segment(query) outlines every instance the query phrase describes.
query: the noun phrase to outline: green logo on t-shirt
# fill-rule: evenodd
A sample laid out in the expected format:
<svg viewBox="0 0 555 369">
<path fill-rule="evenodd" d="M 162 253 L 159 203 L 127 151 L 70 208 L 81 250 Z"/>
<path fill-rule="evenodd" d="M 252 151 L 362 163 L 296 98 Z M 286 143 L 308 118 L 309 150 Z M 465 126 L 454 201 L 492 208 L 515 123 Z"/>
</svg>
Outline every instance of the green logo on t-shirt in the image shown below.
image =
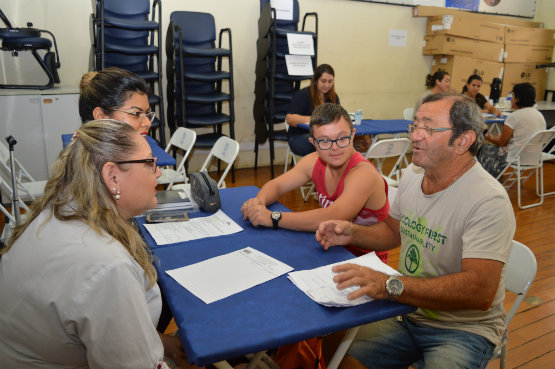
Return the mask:
<svg viewBox="0 0 555 369">
<path fill-rule="evenodd" d="M 409 273 L 414 274 L 418 268 L 420 263 L 420 252 L 418 248 L 415 244 L 412 244 L 408 249 L 405 256 L 404 260 L 406 269 Z"/>
</svg>

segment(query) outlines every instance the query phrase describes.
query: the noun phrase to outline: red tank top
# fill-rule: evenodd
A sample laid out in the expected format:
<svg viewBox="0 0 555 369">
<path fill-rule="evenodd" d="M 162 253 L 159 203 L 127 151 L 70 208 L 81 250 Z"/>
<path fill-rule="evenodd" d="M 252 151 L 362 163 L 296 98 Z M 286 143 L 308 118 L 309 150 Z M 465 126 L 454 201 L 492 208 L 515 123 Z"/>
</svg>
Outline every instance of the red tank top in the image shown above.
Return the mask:
<svg viewBox="0 0 555 369">
<path fill-rule="evenodd" d="M 327 164 L 318 157 L 314 167 L 312 175 L 312 180 L 314 184 L 320 206 L 324 208 L 328 207 L 342 194 L 344 187 L 344 180 L 348 172 L 356 165 L 361 162 L 366 160 L 359 152 L 355 152 L 352 156 L 338 184 L 334 193 L 330 196 L 327 192 L 325 184 L 325 172 Z M 388 200 L 386 198 L 386 202 L 383 207 L 377 210 L 369 209 L 364 207 L 357 215 L 356 218 L 351 220 L 354 224 L 369 225 L 385 220 L 388 215 L 390 207 Z M 370 251 L 350 245 L 345 247 L 356 256 L 360 256 Z M 382 261 L 387 263 L 388 251 L 376 252 Z M 388 188 L 387 181 L 383 180 L 384 184 L 387 198 Z"/>
</svg>

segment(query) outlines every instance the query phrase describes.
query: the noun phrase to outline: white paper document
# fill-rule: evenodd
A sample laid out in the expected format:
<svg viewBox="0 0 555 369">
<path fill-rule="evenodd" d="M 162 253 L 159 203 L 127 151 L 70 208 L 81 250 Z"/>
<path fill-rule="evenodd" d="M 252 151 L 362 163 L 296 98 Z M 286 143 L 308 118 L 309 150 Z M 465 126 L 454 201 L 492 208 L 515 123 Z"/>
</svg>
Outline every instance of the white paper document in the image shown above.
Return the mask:
<svg viewBox="0 0 555 369">
<path fill-rule="evenodd" d="M 271 0 L 271 7 L 276 9 L 276 19 L 287 20 L 293 20 L 293 0 Z"/>
<path fill-rule="evenodd" d="M 154 239 L 157 245 L 164 245 L 173 243 L 182 242 L 209 237 L 213 237 L 241 232 L 243 229 L 222 211 L 218 210 L 215 214 L 205 217 L 195 218 L 182 222 L 174 222 L 151 224 L 145 224 L 145 227 Z"/>
<path fill-rule="evenodd" d="M 342 290 L 338 290 L 332 278 L 337 274 L 332 271 L 333 266 L 349 263 L 361 265 L 389 275 L 401 275 L 397 271 L 381 261 L 374 251 L 365 255 L 345 261 L 332 264 L 309 270 L 298 271 L 289 273 L 288 278 L 309 297 L 316 302 L 325 306 L 336 307 L 354 306 L 368 302 L 373 299 L 366 295 L 354 300 L 348 300 L 347 297 L 350 293 L 358 289 L 360 286 L 355 286 Z"/>
<path fill-rule="evenodd" d="M 217 301 L 268 281 L 293 270 L 293 268 L 249 246 L 240 250 L 213 258 L 181 268 L 165 271 L 176 281 L 207 304 Z"/>
<path fill-rule="evenodd" d="M 299 75 L 304 76 L 313 75 L 312 61 L 310 56 L 306 55 L 285 55 L 287 70 L 289 75 L 294 76 Z"/>
<path fill-rule="evenodd" d="M 288 33 L 287 36 L 288 46 L 289 50 L 289 54 L 296 55 L 314 55 L 314 46 L 313 39 L 311 35 L 301 34 Z"/>
</svg>

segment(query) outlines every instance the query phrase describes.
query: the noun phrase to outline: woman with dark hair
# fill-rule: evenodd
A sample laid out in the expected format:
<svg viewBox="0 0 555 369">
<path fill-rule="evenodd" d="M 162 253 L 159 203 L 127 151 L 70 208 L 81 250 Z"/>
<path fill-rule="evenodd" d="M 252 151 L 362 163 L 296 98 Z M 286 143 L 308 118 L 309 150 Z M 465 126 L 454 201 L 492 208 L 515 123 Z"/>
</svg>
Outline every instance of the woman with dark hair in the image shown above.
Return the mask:
<svg viewBox="0 0 555 369">
<path fill-rule="evenodd" d="M 426 79 L 425 84 L 428 90 L 418 98 L 414 111 L 417 112 L 418 108 L 424 99 L 428 96 L 432 94 L 446 92 L 450 90 L 451 81 L 450 80 L 450 76 L 448 72 L 442 69 L 438 69 L 435 73 L 426 75 Z"/>
<path fill-rule="evenodd" d="M 463 88 L 462 93 L 467 96 L 473 99 L 483 112 L 491 113 L 499 117 L 502 115 L 502 112 L 491 105 L 485 97 L 485 96 L 479 93 L 483 80 L 479 75 L 473 74 L 468 78 L 467 82 Z"/>
<path fill-rule="evenodd" d="M 508 161 L 512 161 L 518 151 L 534 133 L 546 129 L 546 122 L 544 116 L 537 110 L 533 108 L 535 101 L 535 88 L 529 83 L 520 83 L 513 86 L 513 98 L 511 101 L 512 107 L 515 111 L 508 116 L 504 123 L 501 135 L 493 136 L 485 130 L 484 134 L 484 138 L 494 145 L 483 145 L 478 155 L 478 159 L 484 168 L 496 178 L 506 165 Z"/>
<path fill-rule="evenodd" d="M 289 126 L 288 133 L 288 142 L 291 149 L 295 155 L 304 156 L 315 151 L 314 146 L 308 140 L 310 134 L 307 130 L 297 127 L 298 124 L 304 123 L 308 124 L 315 107 L 324 103 L 334 103 L 339 104 L 339 97 L 336 93 L 334 87 L 334 80 L 335 74 L 333 68 L 327 64 L 321 64 L 316 69 L 312 77 L 310 86 L 304 88 L 300 90 L 294 95 L 289 107 L 286 117 L 286 121 Z"/>
<path fill-rule="evenodd" d="M 129 124 L 142 135 L 148 134 L 154 114 L 150 109 L 148 100 L 149 90 L 145 81 L 134 73 L 115 67 L 110 67 L 98 72 L 89 72 L 83 75 L 80 84 L 79 111 L 83 123 L 91 120 L 104 119 L 114 119 Z"/>
</svg>

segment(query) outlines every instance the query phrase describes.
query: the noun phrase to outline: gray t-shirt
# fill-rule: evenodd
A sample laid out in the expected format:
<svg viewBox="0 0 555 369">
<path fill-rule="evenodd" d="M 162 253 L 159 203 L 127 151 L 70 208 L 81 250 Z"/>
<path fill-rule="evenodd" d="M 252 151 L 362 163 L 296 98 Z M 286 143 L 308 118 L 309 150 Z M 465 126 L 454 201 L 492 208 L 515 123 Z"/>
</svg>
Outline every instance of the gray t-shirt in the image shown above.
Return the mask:
<svg viewBox="0 0 555 369">
<path fill-rule="evenodd" d="M 519 109 L 508 115 L 504 124 L 513 129 L 513 134 L 506 146 L 500 148 L 502 154 L 507 153 L 507 161 L 511 162 L 518 151 L 534 133 L 546 129 L 546 122 L 544 116 L 537 110 L 531 107 Z"/>
<path fill-rule="evenodd" d="M 399 187 L 399 191 L 390 211 L 390 215 L 400 221 L 401 244 L 399 270 L 403 275 L 421 278 L 431 278 L 461 272 L 463 258 L 475 258 L 497 260 L 505 263 L 508 259 L 516 226 L 513 209 L 505 189 L 477 163 L 454 183 L 443 191 L 430 195 L 425 195 L 421 189 L 423 173 L 411 168 L 404 171 Z M 503 304 L 505 292 L 503 271 L 497 292 L 491 307 L 488 311 L 472 310 L 438 311 L 427 309 L 419 309 L 409 317 L 417 322 L 432 327 L 463 330 L 483 336 L 493 343 L 498 344 L 505 326 L 505 315 Z"/>
</svg>

